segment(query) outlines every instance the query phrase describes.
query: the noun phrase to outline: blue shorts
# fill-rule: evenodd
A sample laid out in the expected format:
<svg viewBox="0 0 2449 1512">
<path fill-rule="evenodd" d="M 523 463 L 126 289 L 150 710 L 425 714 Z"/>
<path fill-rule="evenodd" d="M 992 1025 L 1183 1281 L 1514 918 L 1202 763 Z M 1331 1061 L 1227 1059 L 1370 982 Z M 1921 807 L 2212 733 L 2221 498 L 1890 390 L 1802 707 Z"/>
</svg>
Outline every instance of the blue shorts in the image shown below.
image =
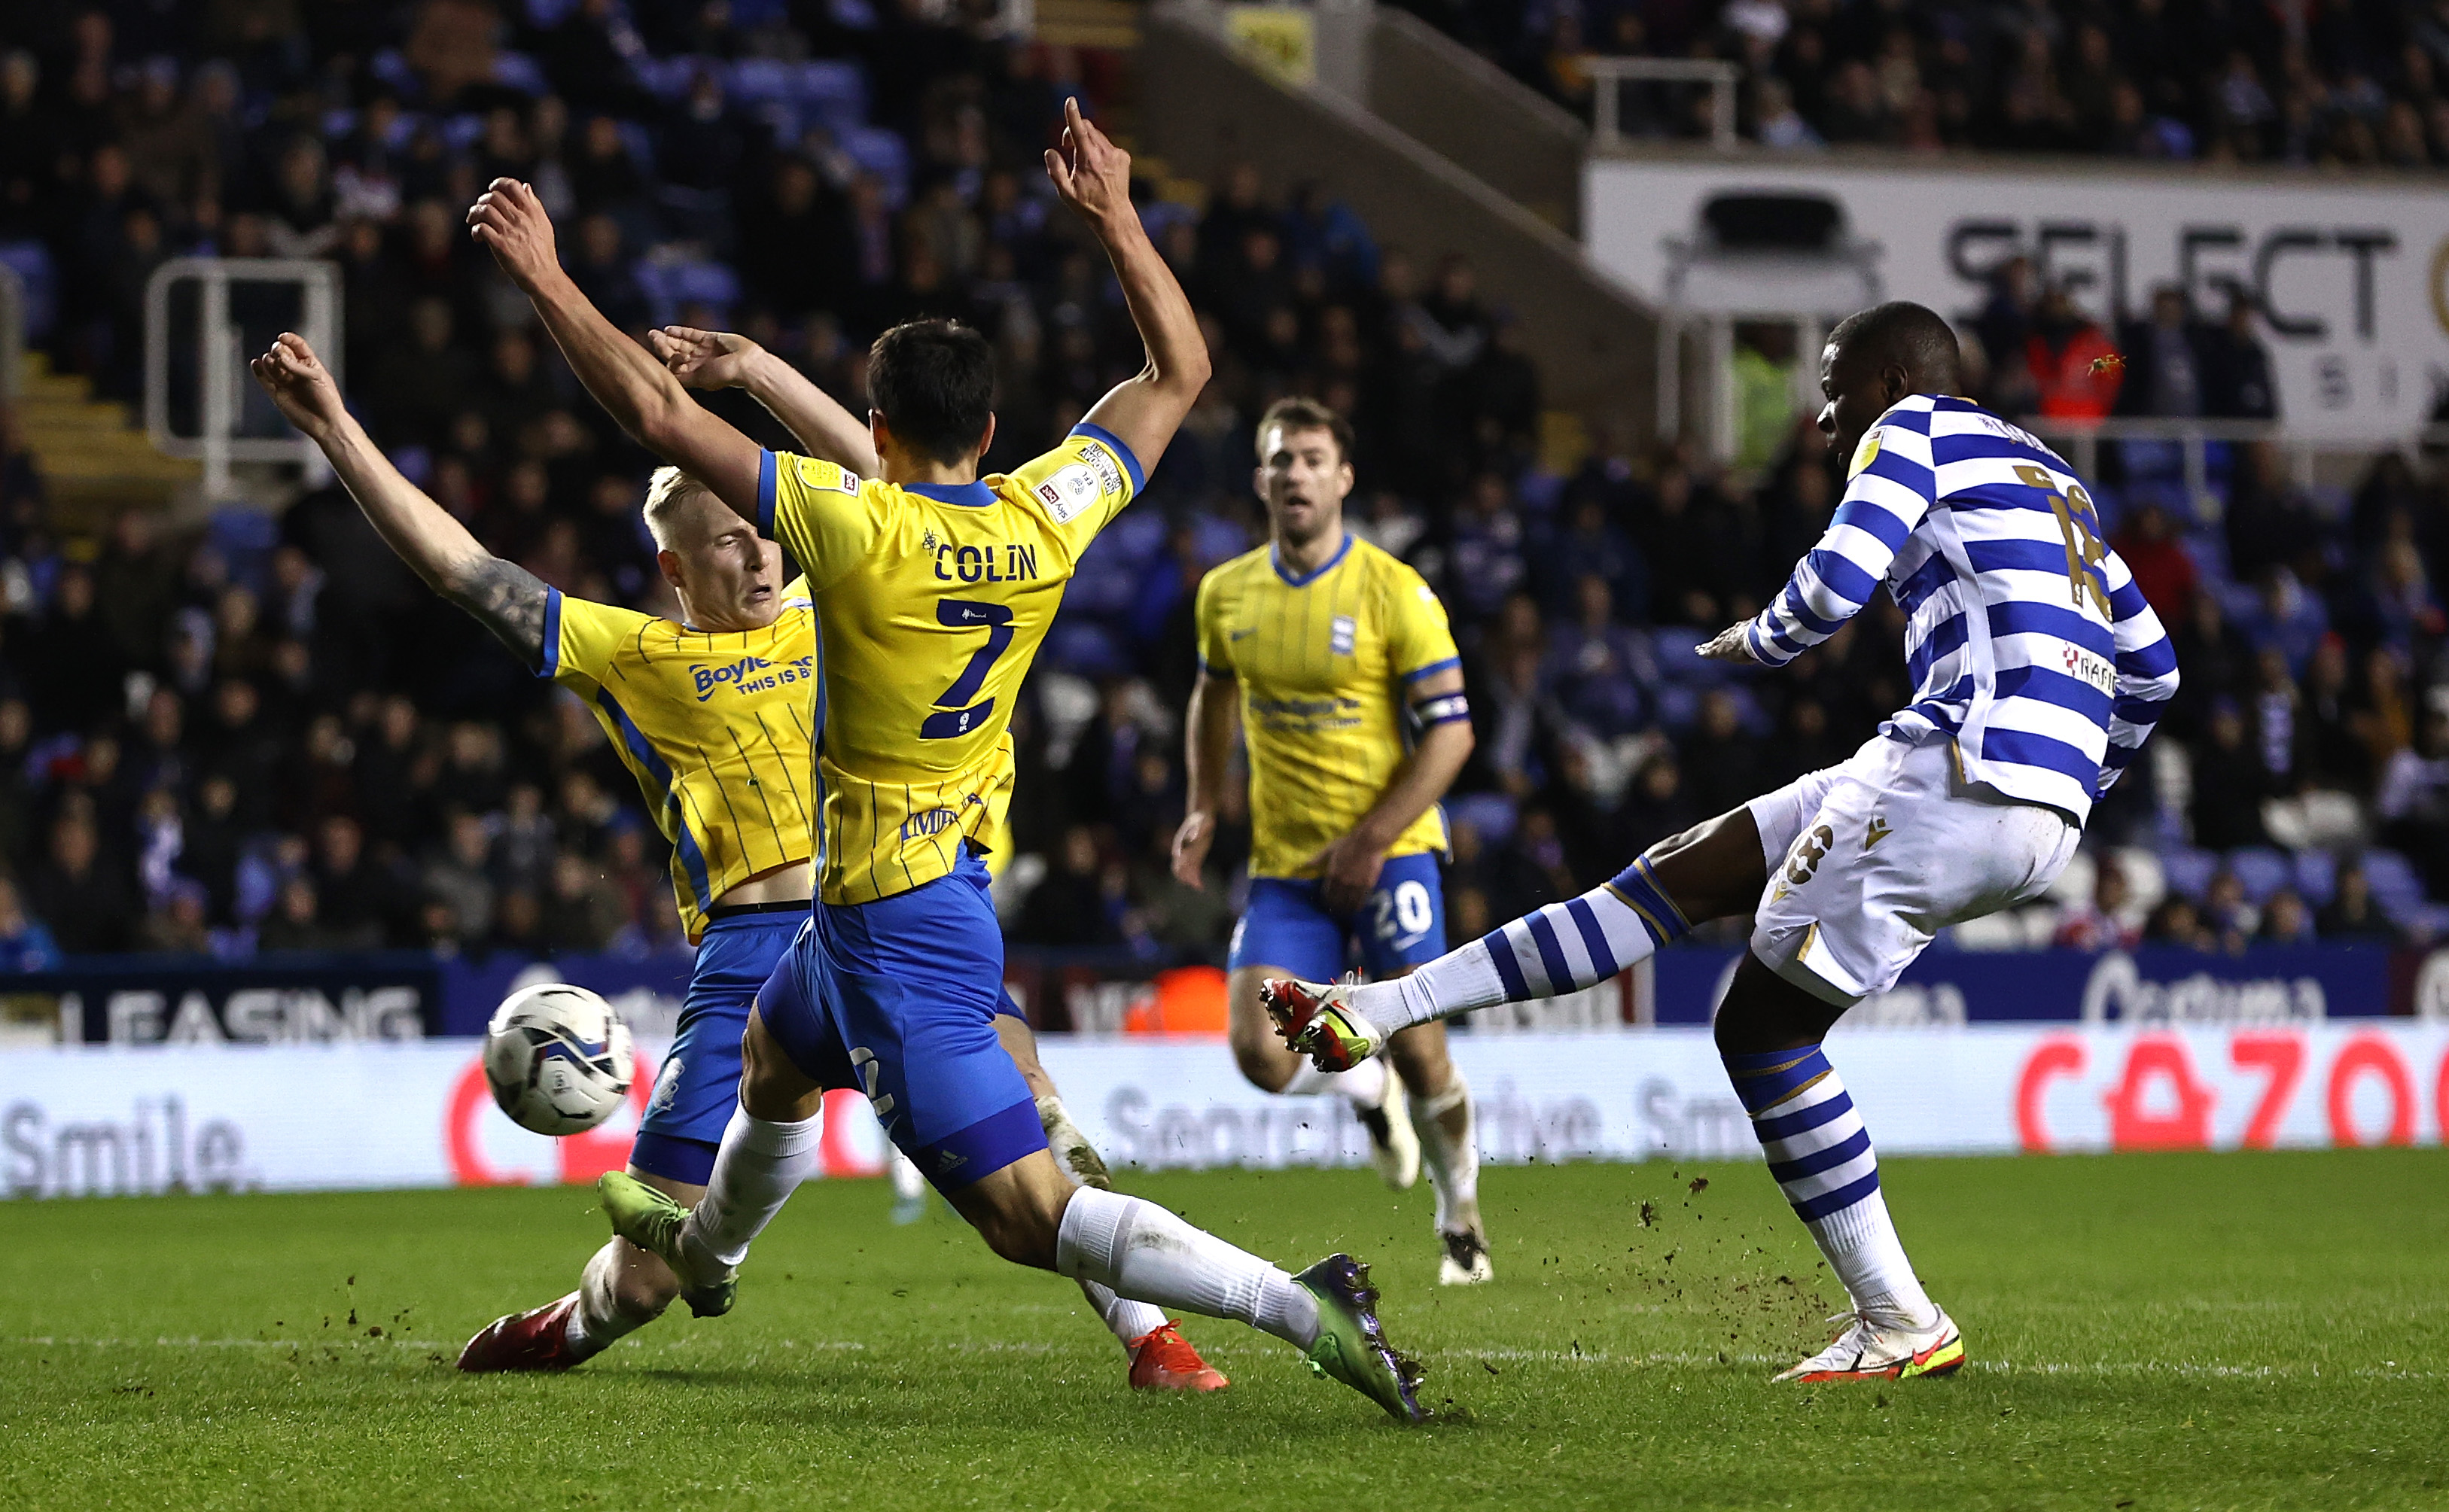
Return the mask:
<svg viewBox="0 0 2449 1512">
<path fill-rule="evenodd" d="M 1231 940 L 1227 968 L 1261 966 L 1279 967 L 1307 981 L 1331 982 L 1354 967 L 1381 981 L 1445 953 L 1442 894 L 1437 855 L 1418 853 L 1386 860 L 1377 884 L 1356 913 L 1338 916 L 1322 905 L 1317 881 L 1262 877 L 1252 878 L 1247 909 Z"/>
<path fill-rule="evenodd" d="M 866 1094 L 888 1136 L 940 1192 L 957 1190 L 1048 1146 L 1032 1097 L 997 1036 L 993 1020 L 1010 1005 L 1003 987 L 1003 941 L 991 900 L 989 870 L 967 850 L 952 873 L 912 890 L 863 905 L 820 905 L 758 996 L 758 1007 L 768 1030 L 800 1071 L 828 1089 L 854 1088 Z"/>
<path fill-rule="evenodd" d="M 712 918 L 704 931 L 674 1038 L 634 1141 L 629 1163 L 640 1171 L 693 1185 L 706 1185 L 723 1134 L 737 1104 L 742 1067 L 742 1042 L 750 1005 L 809 915 L 804 904 Z"/>
</svg>

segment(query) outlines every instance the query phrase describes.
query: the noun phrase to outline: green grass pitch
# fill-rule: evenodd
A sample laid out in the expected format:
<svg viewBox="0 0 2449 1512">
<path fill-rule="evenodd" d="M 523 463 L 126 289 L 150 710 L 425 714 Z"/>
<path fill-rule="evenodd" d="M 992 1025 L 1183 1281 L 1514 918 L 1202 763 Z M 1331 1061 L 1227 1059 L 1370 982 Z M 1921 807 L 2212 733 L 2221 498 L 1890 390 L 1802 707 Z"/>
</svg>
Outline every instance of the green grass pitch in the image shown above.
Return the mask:
<svg viewBox="0 0 2449 1512">
<path fill-rule="evenodd" d="M 1148 1400 L 1124 1388 L 1122 1357 L 1066 1282 L 1000 1265 L 949 1215 L 891 1229 L 881 1182 L 812 1183 L 753 1257 L 734 1314 L 704 1323 L 675 1313 L 568 1377 L 465 1378 L 450 1366 L 464 1336 L 497 1313 L 558 1295 L 603 1232 L 585 1189 L 106 1200 L 0 1207 L 0 1507 L 1166 1507 L 1429 1509 L 1452 1506 L 2156 1507 L 2449 1506 L 2449 1151 L 1887 1161 L 1887 1190 L 1928 1284 L 1965 1327 L 1974 1364 L 1953 1381 L 1797 1389 L 1768 1385 L 1772 1371 L 1819 1341 L 1838 1292 L 1757 1165 L 1492 1168 L 1483 1181 L 1499 1279 L 1477 1291 L 1437 1290 L 1425 1192 L 1392 1196 L 1362 1172 L 1215 1173 L 1140 1178 L 1130 1184 L 1245 1246 L 1295 1266 L 1340 1246 L 1375 1261 L 1393 1337 L 1426 1360 L 1444 1422 L 1406 1431 L 1342 1388 L 1309 1380 L 1292 1351 L 1232 1325 L 1193 1319 L 1186 1330 L 1236 1384 L 1212 1400 Z"/>
</svg>

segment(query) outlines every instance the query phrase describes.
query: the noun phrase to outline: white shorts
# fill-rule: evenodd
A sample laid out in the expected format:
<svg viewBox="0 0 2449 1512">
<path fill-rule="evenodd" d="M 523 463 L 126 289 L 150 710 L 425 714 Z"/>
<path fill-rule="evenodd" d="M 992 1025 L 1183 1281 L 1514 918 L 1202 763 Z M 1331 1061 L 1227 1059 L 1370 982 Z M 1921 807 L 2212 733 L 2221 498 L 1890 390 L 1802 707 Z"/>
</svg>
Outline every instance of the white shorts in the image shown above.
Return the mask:
<svg viewBox="0 0 2449 1512">
<path fill-rule="evenodd" d="M 1876 736 L 1843 763 L 1812 773 L 1748 804 L 1760 833 L 1768 877 L 1751 934 L 1751 949 L 1784 980 L 1841 1008 L 1890 987 L 1941 928 L 2040 896 L 2073 854 L 2081 828 L 2057 810 L 2015 801 L 1964 782 L 1949 739 L 1918 746 Z"/>
</svg>

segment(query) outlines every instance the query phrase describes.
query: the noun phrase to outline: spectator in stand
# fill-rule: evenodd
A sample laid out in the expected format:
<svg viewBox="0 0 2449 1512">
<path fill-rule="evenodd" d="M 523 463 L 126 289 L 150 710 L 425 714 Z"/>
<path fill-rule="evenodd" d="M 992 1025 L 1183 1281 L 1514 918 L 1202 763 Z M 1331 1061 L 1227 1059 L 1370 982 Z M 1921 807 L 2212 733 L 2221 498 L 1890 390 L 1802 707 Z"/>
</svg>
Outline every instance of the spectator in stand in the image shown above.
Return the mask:
<svg viewBox="0 0 2449 1512">
<path fill-rule="evenodd" d="M 2127 324 L 2118 336 L 2126 367 L 2113 408 L 2117 414 L 2170 418 L 2194 418 L 2206 413 L 2212 363 L 2208 336 L 2196 323 L 2184 289 L 2165 284 L 2152 291 L 2150 319 Z"/>
<path fill-rule="evenodd" d="M 1107 871 L 1096 834 L 1088 825 L 1076 824 L 1065 831 L 1056 867 L 1031 890 L 1013 928 L 1014 939 L 1030 944 L 1075 948 L 1119 945 L 1123 940 L 1112 907 Z"/>
<path fill-rule="evenodd" d="M 139 928 L 134 948 L 145 952 L 178 954 L 210 954 L 213 941 L 206 915 L 207 897 L 202 885 L 179 878 L 164 892 Z"/>
<path fill-rule="evenodd" d="M 2208 354 L 2204 366 L 2206 412 L 2213 417 L 2232 419 L 2276 419 L 2279 411 L 2269 355 L 2255 331 L 2255 307 L 2251 297 L 2242 287 L 2230 286 L 2225 329 L 2203 342 Z"/>
<path fill-rule="evenodd" d="M 1646 689 L 1656 684 L 1658 675 L 1647 641 L 1617 621 L 1608 580 L 1592 572 L 1579 579 L 1579 613 L 1573 622 L 1559 627 L 1550 639 L 1549 662 L 1543 678 L 1570 719 L 1591 735 L 1606 741 L 1636 733 L 1644 723 L 1647 713 Z"/>
<path fill-rule="evenodd" d="M 2112 854 L 2102 855 L 2096 862 L 2092 893 L 2088 901 L 2068 908 L 2061 915 L 2051 944 L 2057 947 L 2095 952 L 2115 949 L 2131 949 L 2142 941 L 2142 929 L 2130 916 L 2133 900 L 2131 886 L 2124 865 Z"/>
<path fill-rule="evenodd" d="M 2131 569 L 2137 586 L 2161 619 L 2170 627 L 2182 624 L 2189 613 L 2200 578 L 2191 555 L 2177 534 L 2166 508 L 2156 501 L 2146 501 L 2132 510 L 2123 527 L 2113 536 L 2112 545 Z"/>
<path fill-rule="evenodd" d="M 2178 894 L 2171 894 L 2154 908 L 2146 923 L 2144 933 L 2147 944 L 2207 951 L 2217 948 L 2217 938 L 2204 923 L 2200 910 L 2192 900 Z"/>
<path fill-rule="evenodd" d="M 2293 946 L 2313 944 L 2317 938 L 2313 916 L 2299 894 L 2291 888 L 2281 888 L 2266 899 L 2262 907 L 2259 939 L 2267 943 Z"/>
<path fill-rule="evenodd" d="M 2337 869 L 2333 899 L 2317 912 L 2315 921 L 2318 937 L 2323 941 L 2348 944 L 2395 944 L 2399 931 L 2380 909 L 2371 892 L 2368 876 L 2360 863 L 2351 861 Z"/>
<path fill-rule="evenodd" d="M 2249 742 L 2247 720 L 2234 699 L 2221 699 L 2211 710 L 2203 739 L 2195 745 L 2192 777 L 2191 832 L 2195 845 L 2217 851 L 2267 843 L 2260 812 L 2264 799 L 2271 795 L 2269 771 L 2261 756 Z"/>
<path fill-rule="evenodd" d="M 104 853 L 93 817 L 71 806 L 51 824 L 47 860 L 29 878 L 30 895 L 37 900 L 60 950 L 70 956 L 126 950 L 133 945 L 133 923 L 140 912 L 138 895 L 113 858 Z"/>
<path fill-rule="evenodd" d="M 2449 690 L 2436 689 L 2417 745 L 2394 753 L 2382 775 L 2376 808 L 2384 842 L 2415 860 L 2434 896 L 2449 896 Z"/>
<path fill-rule="evenodd" d="M 2050 285 L 2025 342 L 2024 357 L 2035 387 L 2035 410 L 2044 417 L 2064 420 L 2096 420 L 2110 415 L 2119 392 L 2120 376 L 2112 366 L 2103 361 L 2115 352 L 2103 329 L 2077 306 L 2064 282 Z"/>
<path fill-rule="evenodd" d="M 58 969 L 63 963 L 62 953 L 46 923 L 28 912 L 14 881 L 0 873 L 0 972 L 25 973 Z"/>
</svg>

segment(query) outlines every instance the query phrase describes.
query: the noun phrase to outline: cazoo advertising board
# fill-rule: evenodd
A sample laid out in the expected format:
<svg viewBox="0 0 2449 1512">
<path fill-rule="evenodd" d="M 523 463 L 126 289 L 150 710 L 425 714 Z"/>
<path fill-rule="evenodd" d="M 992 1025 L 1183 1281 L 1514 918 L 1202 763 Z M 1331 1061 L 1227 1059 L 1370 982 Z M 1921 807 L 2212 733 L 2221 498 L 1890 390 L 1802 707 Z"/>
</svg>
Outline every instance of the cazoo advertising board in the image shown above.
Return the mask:
<svg viewBox="0 0 2449 1512">
<path fill-rule="evenodd" d="M 0 1052 L 0 1192 L 16 1196 L 586 1181 L 620 1164 L 653 1080 L 654 1053 L 642 1052 L 631 1105 L 602 1131 L 559 1142 L 517 1130 L 491 1103 L 471 1040 L 270 1045 L 87 1046 Z M 1884 1151 L 1933 1154 L 2439 1143 L 2449 1108 L 2449 1023 L 2397 1018 L 2177 1025 L 2062 1024 L 1841 1029 L 1830 1047 Z M 1456 1036 L 1453 1051 L 1479 1095 L 1478 1139 L 1490 1161 L 1754 1157 L 1757 1151 L 1704 1027 Z M 1364 1137 L 1339 1100 L 1269 1098 L 1244 1082 L 1221 1039 L 1047 1037 L 1042 1054 L 1081 1124 L 1113 1161 L 1147 1168 L 1360 1164 Z M 880 1171 L 881 1137 L 857 1093 L 829 1096 L 822 1167 L 832 1177 Z"/>
</svg>

